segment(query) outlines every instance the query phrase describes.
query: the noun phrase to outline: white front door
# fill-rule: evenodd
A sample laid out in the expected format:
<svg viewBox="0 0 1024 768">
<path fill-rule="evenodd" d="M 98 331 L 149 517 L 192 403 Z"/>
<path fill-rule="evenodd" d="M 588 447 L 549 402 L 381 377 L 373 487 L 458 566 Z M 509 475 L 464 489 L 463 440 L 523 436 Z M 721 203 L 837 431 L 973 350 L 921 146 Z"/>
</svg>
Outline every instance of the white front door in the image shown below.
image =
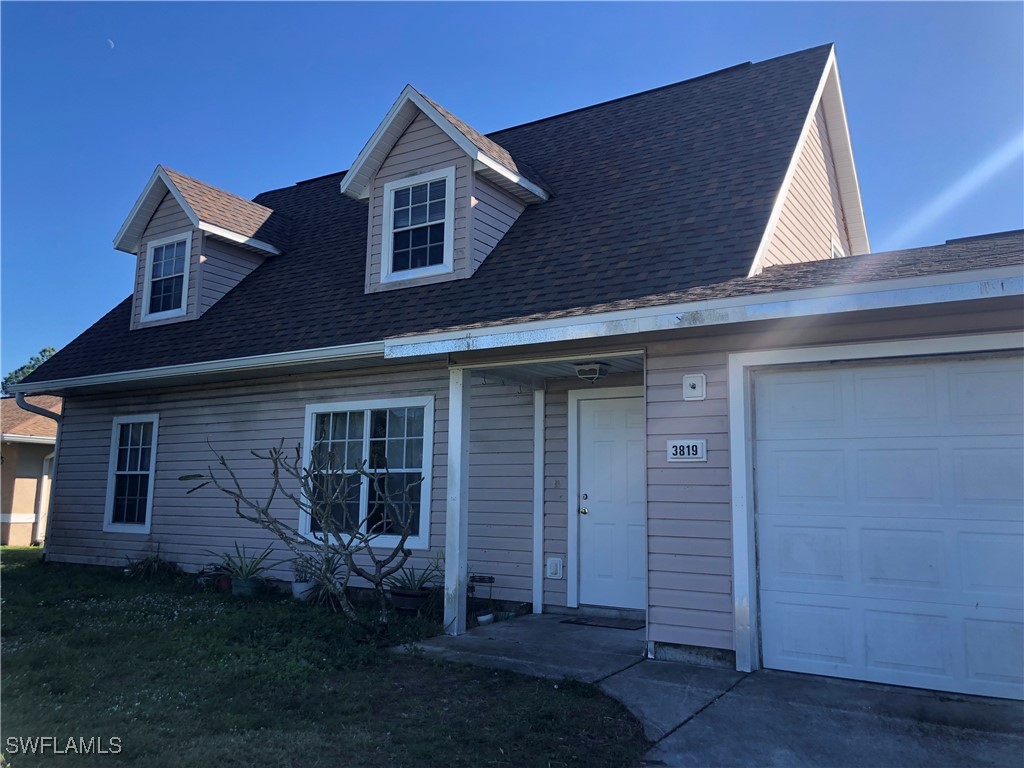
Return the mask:
<svg viewBox="0 0 1024 768">
<path fill-rule="evenodd" d="M 641 609 L 646 607 L 645 506 L 645 420 L 643 398 L 579 399 L 579 504 L 577 512 L 579 541 L 579 600 L 581 604 Z"/>
</svg>

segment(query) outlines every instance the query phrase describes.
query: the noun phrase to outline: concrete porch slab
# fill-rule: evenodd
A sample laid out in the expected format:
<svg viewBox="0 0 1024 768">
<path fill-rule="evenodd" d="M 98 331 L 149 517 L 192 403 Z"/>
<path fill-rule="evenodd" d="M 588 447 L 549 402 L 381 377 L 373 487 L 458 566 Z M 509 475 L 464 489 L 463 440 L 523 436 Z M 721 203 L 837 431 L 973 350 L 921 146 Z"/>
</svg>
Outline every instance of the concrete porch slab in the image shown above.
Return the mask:
<svg viewBox="0 0 1024 768">
<path fill-rule="evenodd" d="M 568 677 L 592 684 L 642 661 L 645 643 L 643 630 L 625 630 L 560 623 L 566 616 L 554 615 L 529 615 L 483 627 L 475 628 L 460 636 L 440 636 L 416 643 L 413 647 L 448 660 L 469 663 L 484 667 L 509 670 L 540 677 L 559 679 Z"/>
</svg>

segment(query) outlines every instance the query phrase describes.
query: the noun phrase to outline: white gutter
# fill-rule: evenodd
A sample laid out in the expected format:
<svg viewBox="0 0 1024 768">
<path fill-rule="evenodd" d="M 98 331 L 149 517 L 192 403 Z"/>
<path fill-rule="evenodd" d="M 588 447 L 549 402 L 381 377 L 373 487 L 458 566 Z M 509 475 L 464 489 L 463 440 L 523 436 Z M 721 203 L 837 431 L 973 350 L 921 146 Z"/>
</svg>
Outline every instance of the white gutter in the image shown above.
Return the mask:
<svg viewBox="0 0 1024 768">
<path fill-rule="evenodd" d="M 996 268 L 821 288 L 805 289 L 669 305 L 639 310 L 626 310 L 573 317 L 402 337 L 385 341 L 384 357 L 388 359 L 607 337 L 684 328 L 705 327 L 768 320 L 1024 295 L 1024 279 L 1019 266 Z"/>
<path fill-rule="evenodd" d="M 233 372 L 276 367 L 294 364 L 377 357 L 383 356 L 385 342 L 377 341 L 287 352 L 160 367 L 80 377 L 19 384 L 10 388 L 17 393 L 51 392 L 55 390 L 120 383 L 143 382 L 207 373 Z"/>
<path fill-rule="evenodd" d="M 274 246 L 264 241 L 243 235 L 234 232 L 206 222 L 200 221 L 198 225 L 198 229 L 220 237 L 229 241 L 259 249 L 271 254 L 272 255 L 280 255 L 282 252 Z"/>
<path fill-rule="evenodd" d="M 40 444 L 51 445 L 55 444 L 55 438 L 49 437 L 3 433 L 0 436 L 0 441 L 5 442 L 28 444 Z"/>
</svg>

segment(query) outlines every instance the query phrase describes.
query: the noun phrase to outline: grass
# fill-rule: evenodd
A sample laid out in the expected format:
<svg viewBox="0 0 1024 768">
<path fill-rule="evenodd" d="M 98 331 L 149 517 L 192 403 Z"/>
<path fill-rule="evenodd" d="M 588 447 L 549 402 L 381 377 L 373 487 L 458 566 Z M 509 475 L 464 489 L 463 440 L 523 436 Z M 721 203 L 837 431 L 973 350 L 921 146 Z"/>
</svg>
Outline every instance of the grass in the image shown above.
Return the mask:
<svg viewBox="0 0 1024 768">
<path fill-rule="evenodd" d="M 117 569 L 41 563 L 39 550 L 4 548 L 0 553 L 2 683 L 0 745 L 13 768 L 32 765 L 233 766 L 573 766 L 635 766 L 648 745 L 636 720 L 621 706 L 588 685 L 536 679 L 440 662 L 415 654 L 394 654 L 371 645 L 339 615 L 275 595 L 246 599 L 197 590 L 187 579 L 129 580 Z M 70 737 L 120 737 L 120 755 L 13 755 L 8 738 L 53 735 L 62 744 Z M 396 622 L 395 638 L 407 642 L 438 630 L 422 618 Z"/>
</svg>

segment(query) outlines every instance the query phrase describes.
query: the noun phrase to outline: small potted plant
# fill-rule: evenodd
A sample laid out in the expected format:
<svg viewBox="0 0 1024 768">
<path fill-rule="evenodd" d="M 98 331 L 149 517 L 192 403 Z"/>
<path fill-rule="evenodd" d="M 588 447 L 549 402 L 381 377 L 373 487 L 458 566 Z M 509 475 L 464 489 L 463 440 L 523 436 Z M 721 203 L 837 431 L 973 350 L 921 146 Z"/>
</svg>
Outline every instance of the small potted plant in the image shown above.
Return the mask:
<svg viewBox="0 0 1024 768">
<path fill-rule="evenodd" d="M 402 612 L 417 612 L 421 610 L 430 594 L 438 573 L 437 566 L 432 562 L 419 571 L 413 566 L 405 566 L 396 574 L 387 580 L 392 604 L 398 610 Z"/>
<path fill-rule="evenodd" d="M 248 555 L 244 546 L 240 548 L 236 541 L 234 547 L 235 553 L 226 552 L 221 555 L 220 571 L 230 577 L 232 594 L 242 596 L 251 596 L 255 594 L 262 581 L 263 574 L 278 563 L 268 562 L 273 550 L 270 544 L 259 554 L 252 556 Z"/>
<path fill-rule="evenodd" d="M 309 595 L 315 584 L 315 567 L 308 557 L 303 556 L 293 559 L 293 573 L 294 579 L 291 585 L 291 589 L 293 597 L 300 600 L 304 600 L 308 599 Z"/>
</svg>

